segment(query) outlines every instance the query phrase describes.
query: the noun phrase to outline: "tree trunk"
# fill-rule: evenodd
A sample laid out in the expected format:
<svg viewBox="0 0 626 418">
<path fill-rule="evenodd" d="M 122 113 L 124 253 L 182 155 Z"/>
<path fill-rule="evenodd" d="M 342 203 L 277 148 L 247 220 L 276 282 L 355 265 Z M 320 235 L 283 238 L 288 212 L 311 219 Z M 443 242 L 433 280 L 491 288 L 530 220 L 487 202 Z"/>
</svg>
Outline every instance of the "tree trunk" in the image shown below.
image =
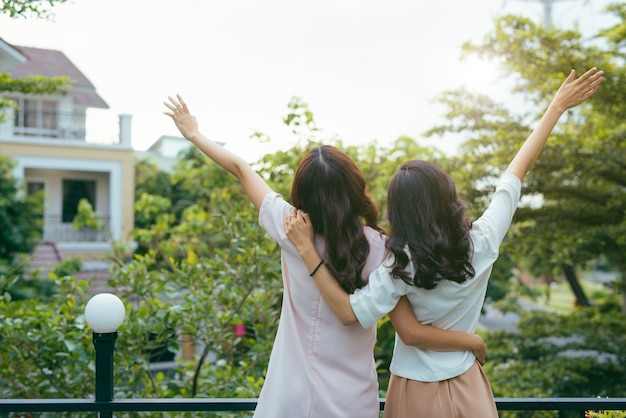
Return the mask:
<svg viewBox="0 0 626 418">
<path fill-rule="evenodd" d="M 577 278 L 574 270 L 572 266 L 565 263 L 562 267 L 565 276 L 576 298 L 577 306 L 584 307 L 592 306 Z"/>
</svg>

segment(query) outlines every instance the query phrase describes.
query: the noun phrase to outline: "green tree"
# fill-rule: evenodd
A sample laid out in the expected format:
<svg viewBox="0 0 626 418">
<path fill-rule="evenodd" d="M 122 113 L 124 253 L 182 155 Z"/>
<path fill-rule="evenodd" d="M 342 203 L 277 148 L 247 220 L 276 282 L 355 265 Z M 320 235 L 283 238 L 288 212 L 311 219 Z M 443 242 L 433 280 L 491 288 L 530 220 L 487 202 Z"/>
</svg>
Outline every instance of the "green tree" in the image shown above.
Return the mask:
<svg viewBox="0 0 626 418">
<path fill-rule="evenodd" d="M 0 275 L 9 273 L 18 274 L 24 269 L 21 260 L 24 256 L 30 254 L 41 238 L 42 230 L 43 200 L 41 194 L 37 194 L 30 196 L 25 196 L 17 179 L 11 176 L 11 172 L 15 165 L 14 161 L 7 157 L 0 155 L 0 229 L 2 233 L 0 237 Z"/>
<path fill-rule="evenodd" d="M 127 304 L 127 315 L 116 344 L 115 397 L 256 397 L 262 384 L 278 320 L 282 293 L 279 252 L 258 224 L 256 210 L 246 197 L 238 181 L 214 164 L 194 153 L 191 158 L 181 157 L 170 179 L 187 203 L 177 216 L 170 208 L 178 203 L 174 198 L 142 193 L 146 200 L 138 203 L 137 210 L 147 212 L 145 218 L 155 221 L 136 231 L 137 241 L 144 246 L 144 252 L 130 255 L 118 250 L 110 284 Z M 93 349 L 89 341 L 89 329 L 84 325 L 83 310 L 89 295 L 89 284 L 67 276 L 52 275 L 59 290 L 49 297 L 25 301 L 6 297 L 0 301 L 0 358 L 11 365 L 11 380 L 0 380 L 0 397 L 82 398 L 93 395 Z M 195 358 L 188 361 L 180 360 L 180 367 L 167 373 L 151 371 L 150 358 L 165 355 L 174 356 L 182 343 L 193 341 L 198 351 Z M 235 335 L 235 324 L 245 324 L 246 335 Z"/>
<path fill-rule="evenodd" d="M 0 73 L 0 93 L 10 93 L 17 92 L 27 94 L 52 94 L 56 92 L 70 89 L 72 84 L 67 77 L 54 77 L 48 78 L 41 76 L 34 75 L 19 79 L 14 78 L 8 73 Z M 5 110 L 16 106 L 14 101 L 0 98 L 0 123 L 5 122 L 6 118 Z"/>
<path fill-rule="evenodd" d="M 465 172 L 474 194 L 470 199 L 477 210 L 484 206 L 484 198 L 492 189 L 494 175 L 502 172 L 531 129 L 531 125 L 542 111 L 571 67 L 581 73 L 593 65 L 604 70 L 606 80 L 598 92 L 587 104 L 569 112 L 557 126 L 546 148 L 525 180 L 523 201 L 502 250 L 513 255 L 517 263 L 528 266 L 534 262 L 534 273 L 552 274 L 565 264 L 581 268 L 600 258 L 606 259 L 621 275 L 619 286 L 624 296 L 623 308 L 626 313 L 626 193 L 626 168 L 623 157 L 626 147 L 624 121 L 626 114 L 626 68 L 624 64 L 624 44 L 621 35 L 625 32 L 626 3 L 612 5 L 608 10 L 622 20 L 614 26 L 600 32 L 592 39 L 584 39 L 578 31 L 542 27 L 525 18 L 514 16 L 505 16 L 495 20 L 495 29 L 478 44 L 466 43 L 463 51 L 498 62 L 513 85 L 512 96 L 521 96 L 535 106 L 526 114 L 516 114 L 485 96 L 462 90 L 446 92 L 439 100 L 448 107 L 446 123 L 431 130 L 429 134 L 452 132 L 465 134 L 469 138 L 462 147 L 464 164 L 472 168 Z"/>
<path fill-rule="evenodd" d="M 549 312 L 534 311 L 523 315 L 515 332 L 500 331 L 485 335 L 485 339 L 489 347 L 489 357 L 485 369 L 496 397 L 622 397 L 626 391 L 626 381 L 622 378 L 626 373 L 626 319 L 616 309 L 616 305 L 608 302 L 597 307 L 579 309 L 570 315 L 559 315 Z M 557 416 L 561 417 L 576 416 L 581 414 L 564 412 L 544 412 L 529 413 L 503 413 L 502 416 L 531 417 Z"/>
<path fill-rule="evenodd" d="M 170 180 L 170 176 L 165 172 L 159 169 L 157 164 L 147 159 L 141 159 L 135 161 L 135 202 L 142 202 L 138 207 L 136 203 L 135 218 L 135 228 L 140 229 L 144 228 L 154 223 L 157 213 L 162 213 L 158 210 L 163 206 L 157 205 L 150 205 L 151 196 L 171 196 L 173 187 Z M 143 210 L 147 205 L 151 206 L 150 210 Z"/>
<path fill-rule="evenodd" d="M 101 219 L 101 213 L 94 211 L 93 207 L 87 198 L 80 199 L 78 204 L 77 213 L 73 220 L 73 226 L 76 230 L 80 230 L 82 228 L 89 228 L 95 231 L 99 231 L 104 228 L 105 224 Z"/>
<path fill-rule="evenodd" d="M 54 16 L 52 9 L 55 5 L 66 3 L 69 0 L 2 0 L 0 3 L 0 13 L 7 14 L 12 18 L 26 18 L 30 16 L 41 18 L 48 19 Z"/>
<path fill-rule="evenodd" d="M 94 355 L 89 333 L 82 314 L 86 302 L 84 296 L 87 289 L 87 282 L 78 282 L 70 276 L 54 278 L 54 284 L 59 287 L 47 297 L 40 297 L 13 301 L 6 292 L 0 300 L 0 321 L 3 325 L 0 329 L 0 357 L 4 371 L 0 377 L 0 398 L 71 398 L 86 397 L 94 393 L 94 377 L 89 371 L 94 371 Z M 0 285 L 6 289 L 9 277 L 0 275 Z"/>
</svg>

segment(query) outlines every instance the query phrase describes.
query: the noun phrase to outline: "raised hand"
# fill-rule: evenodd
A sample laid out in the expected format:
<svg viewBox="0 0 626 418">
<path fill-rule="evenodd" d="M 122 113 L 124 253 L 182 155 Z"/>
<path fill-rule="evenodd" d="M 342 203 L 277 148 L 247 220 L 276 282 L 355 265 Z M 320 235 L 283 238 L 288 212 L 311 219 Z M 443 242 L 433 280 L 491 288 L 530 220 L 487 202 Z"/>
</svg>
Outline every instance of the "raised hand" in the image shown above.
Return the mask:
<svg viewBox="0 0 626 418">
<path fill-rule="evenodd" d="M 597 91 L 600 84 L 603 80 L 603 71 L 599 71 L 595 66 L 586 72 L 576 80 L 576 71 L 572 69 L 568 76 L 557 91 L 553 100 L 550 106 L 555 106 L 555 110 L 563 112 L 582 103 L 593 95 Z"/>
<path fill-rule="evenodd" d="M 164 104 L 170 111 L 163 112 L 165 115 L 170 116 L 181 133 L 185 138 L 191 141 L 199 134 L 198 124 L 196 119 L 190 112 L 186 104 L 180 95 L 176 95 L 176 99 L 168 96 L 169 102 L 164 102 Z"/>
<path fill-rule="evenodd" d="M 257 209 L 260 209 L 264 196 L 272 190 L 267 184 L 264 179 L 259 176 L 242 157 L 221 146 L 202 134 L 199 130 L 197 120 L 190 112 L 187 105 L 180 95 L 176 95 L 176 99 L 168 97 L 169 102 L 165 101 L 164 105 L 170 110 L 163 113 L 171 117 L 181 134 L 207 156 L 217 164 L 236 177 L 241 183 L 250 199 Z"/>
<path fill-rule="evenodd" d="M 548 138 L 559 119 L 565 111 L 582 103 L 594 94 L 603 80 L 603 72 L 593 67 L 576 80 L 576 70 L 572 70 L 566 79 L 557 91 L 552 101 L 536 127 L 524 143 L 507 168 L 507 172 L 514 175 L 522 180 L 541 152 Z"/>
</svg>

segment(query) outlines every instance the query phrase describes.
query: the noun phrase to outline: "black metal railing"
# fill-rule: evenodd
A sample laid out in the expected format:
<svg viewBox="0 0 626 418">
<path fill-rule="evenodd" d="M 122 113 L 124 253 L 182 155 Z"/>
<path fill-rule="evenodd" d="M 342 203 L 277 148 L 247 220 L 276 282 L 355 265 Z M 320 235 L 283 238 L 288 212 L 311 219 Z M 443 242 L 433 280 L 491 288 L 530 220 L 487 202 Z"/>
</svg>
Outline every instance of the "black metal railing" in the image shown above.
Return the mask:
<svg viewBox="0 0 626 418">
<path fill-rule="evenodd" d="M 80 229 L 76 229 L 72 222 L 63 222 L 63 216 L 59 214 L 45 214 L 43 218 L 44 224 L 43 239 L 58 242 L 107 242 L 110 238 L 110 220 L 108 216 L 98 216 L 98 220 L 102 222 L 103 226 L 101 230 L 96 230 L 86 227 Z"/>
<path fill-rule="evenodd" d="M 95 396 L 91 399 L 0 399 L 0 418 L 13 413 L 64 412 L 97 412 L 100 418 L 112 418 L 114 412 L 239 412 L 252 411 L 256 408 L 257 398 L 154 398 L 114 399 L 113 371 L 114 367 L 114 348 L 118 333 L 110 330 L 119 328 L 124 316 L 124 305 L 120 300 L 118 305 L 110 301 L 117 296 L 102 293 L 93 297 L 86 306 L 92 305 L 92 310 L 85 309 L 85 319 L 94 331 L 92 336 L 95 350 Z M 498 411 L 577 411 L 580 417 L 585 417 L 587 412 L 593 410 L 626 410 L 626 397 L 618 398 L 495 398 Z M 380 410 L 384 410 L 385 398 L 380 398 Z M 107 324 L 102 321 L 97 318 L 106 318 Z M 116 315 L 121 309 L 121 318 Z"/>
<path fill-rule="evenodd" d="M 253 411 L 257 403 L 257 398 L 140 398 L 136 399 L 115 399 L 109 402 L 98 402 L 87 399 L 0 399 L 0 413 L 19 412 L 98 412 L 108 414 L 115 412 L 240 412 Z M 496 398 L 496 404 L 499 411 L 579 411 L 582 418 L 589 410 L 626 410 L 626 398 Z M 380 410 L 384 409 L 385 399 L 380 398 Z"/>
<path fill-rule="evenodd" d="M 27 113 L 18 111 L 14 120 L 13 129 L 13 136 L 18 137 L 45 138 L 53 138 L 61 140 L 85 140 L 86 136 L 85 121 L 85 116 L 57 112 L 35 111 Z"/>
</svg>

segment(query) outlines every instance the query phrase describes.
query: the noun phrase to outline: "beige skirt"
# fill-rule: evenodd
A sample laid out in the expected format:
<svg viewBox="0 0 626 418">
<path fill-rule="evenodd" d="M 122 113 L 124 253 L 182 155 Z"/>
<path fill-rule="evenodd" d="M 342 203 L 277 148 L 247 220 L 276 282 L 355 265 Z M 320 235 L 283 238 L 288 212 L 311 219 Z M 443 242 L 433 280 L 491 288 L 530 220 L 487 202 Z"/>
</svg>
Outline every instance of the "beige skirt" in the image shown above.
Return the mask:
<svg viewBox="0 0 626 418">
<path fill-rule="evenodd" d="M 498 417 L 497 409 L 489 381 L 478 361 L 464 374 L 444 381 L 432 382 L 422 382 L 408 379 L 392 374 L 389 383 L 383 418 L 416 418 L 421 417 L 440 418 L 483 418 Z"/>
</svg>

